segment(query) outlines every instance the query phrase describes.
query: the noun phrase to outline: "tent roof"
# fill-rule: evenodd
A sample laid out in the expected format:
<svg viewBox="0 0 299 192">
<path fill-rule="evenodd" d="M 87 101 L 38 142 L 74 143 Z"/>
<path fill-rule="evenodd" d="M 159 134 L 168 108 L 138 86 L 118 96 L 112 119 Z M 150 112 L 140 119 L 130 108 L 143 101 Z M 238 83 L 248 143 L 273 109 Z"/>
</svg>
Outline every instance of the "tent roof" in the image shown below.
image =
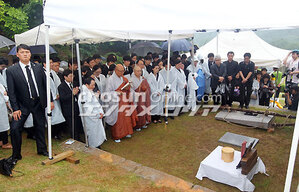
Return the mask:
<svg viewBox="0 0 299 192">
<path fill-rule="evenodd" d="M 49 30 L 49 38 L 50 44 L 69 44 L 74 43 L 74 39 L 79 39 L 81 43 L 97 43 L 111 41 L 136 40 L 168 40 L 168 31 L 158 31 L 150 32 L 140 31 L 115 31 L 107 30 L 89 29 L 60 27 L 55 26 L 51 26 Z M 45 45 L 45 38 L 46 28 L 45 24 L 41 24 L 41 25 L 34 28 L 21 34 L 15 34 L 15 41 L 17 45 L 22 43 L 29 45 Z M 173 31 L 172 39 L 179 39 L 193 37 L 195 31 L 191 30 L 187 31 L 185 30 Z"/>
<path fill-rule="evenodd" d="M 157 31 L 180 30 L 222 29 L 248 29 L 276 27 L 299 26 L 298 16 L 299 12 L 297 0 L 274 1 L 270 1 L 253 0 L 249 1 L 231 0 L 222 1 L 216 0 L 203 1 L 195 0 L 187 0 L 183 1 L 177 0 L 125 0 L 104 0 L 100 1 L 90 0 L 74 0 L 70 1 L 52 0 L 47 0 L 45 4 L 44 13 L 44 20 L 47 25 L 64 27 L 122 31 L 146 31 L 150 32 Z"/>
<path fill-rule="evenodd" d="M 262 66 L 271 66 L 274 64 L 280 64 L 281 62 L 286 56 L 290 51 L 278 48 L 271 45 L 266 42 L 257 36 L 254 32 L 250 31 L 243 32 L 237 32 L 239 33 L 231 32 L 220 32 L 218 35 L 218 54 L 224 59 L 226 59 L 227 52 L 232 51 L 235 53 L 234 59 L 238 61 L 242 61 L 244 53 L 250 52 L 252 56 L 251 60 L 257 64 L 255 65 Z M 202 55 L 206 57 L 208 53 L 212 53 L 217 54 L 217 36 L 196 51 L 197 53 Z"/>
</svg>

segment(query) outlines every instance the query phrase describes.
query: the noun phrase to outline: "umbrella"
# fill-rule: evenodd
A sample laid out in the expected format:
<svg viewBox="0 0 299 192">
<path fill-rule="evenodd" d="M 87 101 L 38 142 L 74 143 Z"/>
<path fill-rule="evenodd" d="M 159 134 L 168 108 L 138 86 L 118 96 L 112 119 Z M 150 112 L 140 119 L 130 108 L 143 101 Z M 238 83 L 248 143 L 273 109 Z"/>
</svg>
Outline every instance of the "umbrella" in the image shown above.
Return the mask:
<svg viewBox="0 0 299 192">
<path fill-rule="evenodd" d="M 163 52 L 163 51 L 159 45 L 153 42 L 141 42 L 136 44 L 128 51 L 131 53 L 135 53 L 139 56 L 145 56 L 148 52 L 157 53 L 158 53 L 158 54 Z"/>
<path fill-rule="evenodd" d="M 31 54 L 45 54 L 45 46 L 43 45 L 39 45 L 35 46 L 30 46 Z M 16 46 L 12 48 L 8 55 L 16 55 Z M 57 53 L 53 47 L 51 46 L 49 46 L 50 54 Z"/>
<path fill-rule="evenodd" d="M 177 40 L 172 40 L 171 42 L 171 46 L 170 50 L 173 52 L 178 51 L 189 52 L 187 51 L 191 50 L 192 44 L 188 41 L 185 39 L 179 39 Z M 168 41 L 167 41 L 162 44 L 162 49 L 164 50 L 168 50 Z"/>
<path fill-rule="evenodd" d="M 7 47 L 9 47 L 11 45 L 15 45 L 15 43 L 11 40 L 1 35 L 0 36 L 0 48 Z"/>
</svg>

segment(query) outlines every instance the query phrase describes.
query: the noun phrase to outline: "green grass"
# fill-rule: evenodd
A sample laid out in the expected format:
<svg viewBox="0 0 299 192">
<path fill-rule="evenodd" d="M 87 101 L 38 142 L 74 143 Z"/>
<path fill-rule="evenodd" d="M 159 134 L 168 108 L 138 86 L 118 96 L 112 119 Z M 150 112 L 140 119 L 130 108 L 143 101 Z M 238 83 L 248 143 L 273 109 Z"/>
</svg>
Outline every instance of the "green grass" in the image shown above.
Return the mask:
<svg viewBox="0 0 299 192">
<path fill-rule="evenodd" d="M 144 129 L 140 132 L 136 132 L 131 139 L 123 139 L 121 143 L 116 143 L 111 140 L 109 140 L 102 145 L 102 148 L 110 152 L 153 168 L 157 169 L 199 185 L 209 188 L 213 190 L 222 192 L 239 191 L 232 187 L 215 182 L 205 178 L 201 181 L 195 178 L 197 171 L 202 160 L 219 145 L 228 145 L 218 142 L 219 138 L 226 132 L 231 132 L 239 134 L 258 138 L 260 140 L 257 146 L 258 154 L 266 165 L 267 172 L 270 176 L 258 174 L 251 180 L 256 187 L 256 192 L 278 192 L 283 191 L 293 131 L 293 127 L 278 128 L 272 133 L 259 129 L 255 129 L 215 120 L 215 113 L 211 113 L 206 117 L 199 116 L 190 117 L 186 114 L 179 117 L 175 117 L 175 120 L 170 120 L 169 125 L 159 124 L 151 124 L 148 129 Z M 298 184 L 299 176 L 299 161 L 297 157 L 293 176 L 292 191 L 295 191 Z M 284 118 L 276 118 L 275 122 L 282 122 Z M 237 150 L 241 149 L 237 147 L 231 146 Z M 294 114 L 291 111 L 286 113 Z"/>
<path fill-rule="evenodd" d="M 31 140 L 24 139 L 22 150 L 23 159 L 17 163 L 15 170 L 22 172 L 24 175 L 20 173 L 14 173 L 14 177 L 11 178 L 0 175 L 0 191 L 61 191 L 98 191 L 102 192 L 143 191 L 147 192 L 156 191 L 160 192 L 169 191 L 173 191 L 173 189 L 162 187 L 157 187 L 150 181 L 145 180 L 131 173 L 105 162 L 100 161 L 94 156 L 80 152 L 76 152 L 75 156 L 81 160 L 80 164 L 76 165 L 63 161 L 57 163 L 53 165 L 47 166 L 41 165 L 41 161 L 45 160 L 47 157 L 38 156 L 35 151 L 36 151 L 35 142 Z M 10 156 L 12 150 L 4 150 L 0 149 L 0 158 Z M 53 146 L 54 152 L 57 153 L 61 152 L 58 142 L 54 141 Z"/>
</svg>

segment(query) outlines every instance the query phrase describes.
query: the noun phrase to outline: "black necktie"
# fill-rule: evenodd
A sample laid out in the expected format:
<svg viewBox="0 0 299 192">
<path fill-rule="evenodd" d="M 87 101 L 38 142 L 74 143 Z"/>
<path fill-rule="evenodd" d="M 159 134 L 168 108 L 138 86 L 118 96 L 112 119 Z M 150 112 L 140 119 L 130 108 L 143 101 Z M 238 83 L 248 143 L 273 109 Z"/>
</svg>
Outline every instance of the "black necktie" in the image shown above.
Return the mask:
<svg viewBox="0 0 299 192">
<path fill-rule="evenodd" d="M 36 88 L 35 87 L 31 72 L 29 68 L 29 65 L 28 65 L 25 67 L 26 69 L 28 79 L 29 87 L 30 85 L 31 96 L 32 98 L 36 98 L 38 97 Z"/>
<path fill-rule="evenodd" d="M 50 76 L 52 79 L 53 81 L 54 79 L 53 74 L 50 72 Z"/>
<path fill-rule="evenodd" d="M 70 85 L 70 89 L 73 90 L 73 86 L 71 82 L 69 85 Z"/>
</svg>

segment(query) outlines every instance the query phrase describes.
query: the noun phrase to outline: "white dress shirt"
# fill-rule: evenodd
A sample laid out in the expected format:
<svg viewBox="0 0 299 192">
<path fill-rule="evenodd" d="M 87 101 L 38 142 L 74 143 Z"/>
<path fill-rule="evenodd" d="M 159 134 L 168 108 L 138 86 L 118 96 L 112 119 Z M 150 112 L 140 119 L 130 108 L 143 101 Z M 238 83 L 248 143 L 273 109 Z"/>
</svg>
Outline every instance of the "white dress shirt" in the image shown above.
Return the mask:
<svg viewBox="0 0 299 192">
<path fill-rule="evenodd" d="M 26 68 L 24 67 L 28 66 L 24 64 L 20 61 L 19 63 L 20 65 L 26 80 L 29 88 L 30 97 L 32 98 L 32 96 L 29 81 L 28 83 L 28 78 L 26 70 Z M 35 78 L 35 77 L 34 73 L 30 64 L 32 63 L 27 64 L 29 65 L 29 69 L 31 73 L 32 78 L 35 86 L 36 92 L 37 90 L 37 94 L 39 97 L 39 92 Z"/>
</svg>

